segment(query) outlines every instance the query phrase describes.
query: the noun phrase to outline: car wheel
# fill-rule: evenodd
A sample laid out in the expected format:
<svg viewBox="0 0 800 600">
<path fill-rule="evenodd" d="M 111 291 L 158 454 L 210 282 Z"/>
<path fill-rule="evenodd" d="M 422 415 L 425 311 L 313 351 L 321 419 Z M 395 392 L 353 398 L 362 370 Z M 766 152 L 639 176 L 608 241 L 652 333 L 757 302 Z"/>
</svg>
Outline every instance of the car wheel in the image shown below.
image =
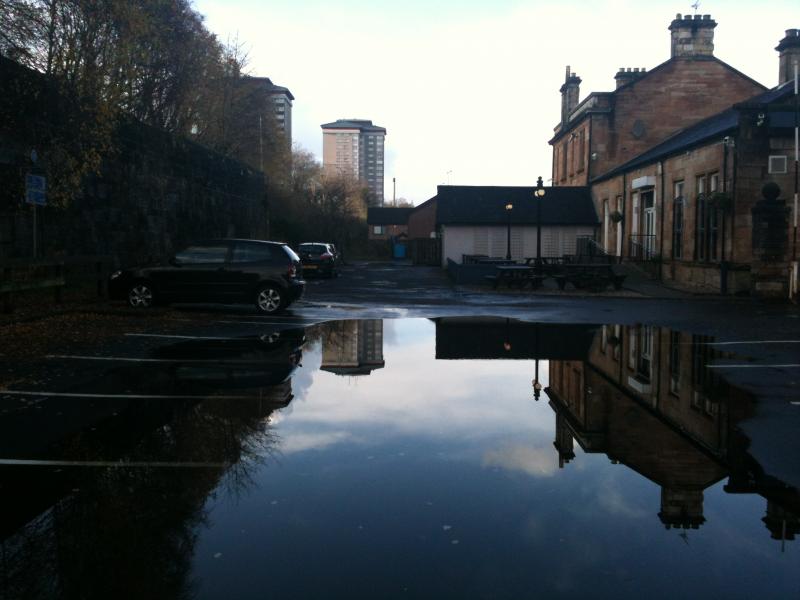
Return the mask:
<svg viewBox="0 0 800 600">
<path fill-rule="evenodd" d="M 153 306 L 155 302 L 155 296 L 153 288 L 151 284 L 145 281 L 138 281 L 130 286 L 127 297 L 129 306 L 133 308 L 149 308 Z"/>
<path fill-rule="evenodd" d="M 263 286 L 258 291 L 256 295 L 255 302 L 256 309 L 263 314 L 273 314 L 280 311 L 283 307 L 284 301 L 282 291 L 273 286 Z"/>
</svg>

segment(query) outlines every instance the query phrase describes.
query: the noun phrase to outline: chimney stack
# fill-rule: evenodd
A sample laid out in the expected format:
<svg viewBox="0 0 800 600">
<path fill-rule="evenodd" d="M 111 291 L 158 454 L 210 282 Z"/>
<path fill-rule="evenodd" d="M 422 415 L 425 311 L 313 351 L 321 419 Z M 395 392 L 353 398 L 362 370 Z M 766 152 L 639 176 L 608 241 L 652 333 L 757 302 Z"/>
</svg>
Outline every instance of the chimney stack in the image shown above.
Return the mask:
<svg viewBox="0 0 800 600">
<path fill-rule="evenodd" d="M 565 83 L 561 86 L 560 90 L 562 97 L 561 124 L 564 125 L 568 122 L 569 116 L 579 103 L 579 88 L 581 80 L 575 73 L 571 73 L 569 65 L 566 69 Z"/>
<path fill-rule="evenodd" d="M 688 58 L 704 56 L 713 56 L 713 43 L 714 29 L 717 24 L 709 15 L 687 15 L 683 16 L 679 13 L 669 26 L 671 34 L 671 58 Z"/>
<path fill-rule="evenodd" d="M 779 53 L 779 85 L 794 79 L 794 63 L 800 64 L 800 29 L 787 29 L 784 37 L 776 48 Z"/>
<path fill-rule="evenodd" d="M 619 71 L 615 74 L 616 86 L 617 89 L 629 83 L 638 79 L 646 74 L 646 68 L 633 68 L 635 69 L 627 68 L 627 69 L 620 67 Z"/>
</svg>

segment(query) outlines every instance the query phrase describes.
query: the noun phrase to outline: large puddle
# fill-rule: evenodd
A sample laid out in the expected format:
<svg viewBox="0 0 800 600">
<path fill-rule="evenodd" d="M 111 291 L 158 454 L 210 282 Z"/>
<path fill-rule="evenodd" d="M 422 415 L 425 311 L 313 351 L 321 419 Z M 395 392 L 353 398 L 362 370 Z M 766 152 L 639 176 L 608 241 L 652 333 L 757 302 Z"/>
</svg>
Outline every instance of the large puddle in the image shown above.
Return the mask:
<svg viewBox="0 0 800 600">
<path fill-rule="evenodd" d="M 797 447 L 755 447 L 744 424 L 762 419 L 761 400 L 725 382 L 714 365 L 732 358 L 710 338 L 656 327 L 562 325 L 484 318 L 340 321 L 253 335 L 141 340 L 64 386 L 0 392 L 0 477 L 1 597 L 395 598 L 674 597 L 794 597 L 800 588 L 796 535 L 800 530 L 799 474 L 772 466 L 771 460 Z"/>
</svg>

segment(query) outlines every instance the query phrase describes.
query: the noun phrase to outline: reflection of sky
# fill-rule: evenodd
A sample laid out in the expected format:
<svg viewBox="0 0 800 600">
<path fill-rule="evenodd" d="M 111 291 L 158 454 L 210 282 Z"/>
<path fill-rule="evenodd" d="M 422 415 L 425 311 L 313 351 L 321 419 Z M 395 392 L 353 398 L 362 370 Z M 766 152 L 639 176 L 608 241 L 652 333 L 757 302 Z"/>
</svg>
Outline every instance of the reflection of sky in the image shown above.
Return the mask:
<svg viewBox="0 0 800 600">
<path fill-rule="evenodd" d="M 705 525 L 682 536 L 660 524 L 660 487 L 623 465 L 613 465 L 605 455 L 585 455 L 576 443 L 576 458 L 559 471 L 554 444 L 554 415 L 544 396 L 537 404 L 532 397 L 533 361 L 434 361 L 434 323 L 422 320 L 396 320 L 384 345 L 385 367 L 362 377 L 343 377 L 320 371 L 320 347 L 309 347 L 292 383 L 296 398 L 275 422 L 280 442 L 277 459 L 255 472 L 253 488 L 239 498 L 216 496 L 209 501 L 209 529 L 202 531 L 195 558 L 199 597 L 357 597 L 514 598 L 567 596 L 622 597 L 768 596 L 797 590 L 796 547 L 782 555 L 760 520 L 766 507 L 763 497 L 726 495 L 720 483 L 706 490 Z M 547 363 L 542 361 L 539 374 L 546 386 Z"/>
<path fill-rule="evenodd" d="M 511 361 L 433 360 L 435 352 L 434 324 L 427 320 L 402 320 L 403 328 L 397 328 L 396 322 L 386 321 L 393 333 L 384 343 L 385 368 L 374 370 L 369 376 L 345 377 L 317 370 L 321 361 L 319 345 L 304 352 L 302 375 L 293 379 L 294 400 L 291 418 L 282 419 L 278 432 L 286 442 L 280 449 L 284 453 L 313 447 L 308 443 L 313 437 L 326 447 L 333 439 L 346 440 L 366 446 L 411 435 L 440 443 L 462 440 L 455 445 L 474 447 L 474 440 L 492 438 L 498 430 L 504 431 L 504 444 L 513 445 L 514 440 L 527 441 L 532 431 L 545 432 L 552 430 L 552 412 L 542 403 L 534 403 L 531 384 L 535 369 L 534 361 Z M 547 361 L 540 361 L 540 378 L 547 386 Z M 307 441 L 297 446 L 290 441 L 297 435 Z M 313 390 L 313 402 L 308 402 L 309 390 Z"/>
</svg>

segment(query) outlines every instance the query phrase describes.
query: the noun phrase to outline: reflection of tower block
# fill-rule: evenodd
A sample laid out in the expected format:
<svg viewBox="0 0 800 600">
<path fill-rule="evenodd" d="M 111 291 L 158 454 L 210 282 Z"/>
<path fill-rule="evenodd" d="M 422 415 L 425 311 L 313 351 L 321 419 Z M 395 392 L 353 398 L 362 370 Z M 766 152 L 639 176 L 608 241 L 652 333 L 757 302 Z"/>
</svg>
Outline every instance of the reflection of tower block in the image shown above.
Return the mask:
<svg viewBox="0 0 800 600">
<path fill-rule="evenodd" d="M 575 457 L 573 437 L 564 417 L 560 413 L 556 413 L 556 438 L 553 445 L 557 449 L 559 458 L 559 468 L 563 468 L 564 464 L 568 463 Z"/>
<path fill-rule="evenodd" d="M 771 538 L 777 540 L 794 540 L 796 535 L 800 533 L 800 517 L 796 514 L 768 500 L 766 514 L 762 519 L 771 534 Z"/>
<path fill-rule="evenodd" d="M 661 510 L 658 516 L 667 529 L 673 528 L 696 529 L 706 521 L 703 515 L 703 490 L 680 489 L 663 487 L 661 491 Z"/>
</svg>

